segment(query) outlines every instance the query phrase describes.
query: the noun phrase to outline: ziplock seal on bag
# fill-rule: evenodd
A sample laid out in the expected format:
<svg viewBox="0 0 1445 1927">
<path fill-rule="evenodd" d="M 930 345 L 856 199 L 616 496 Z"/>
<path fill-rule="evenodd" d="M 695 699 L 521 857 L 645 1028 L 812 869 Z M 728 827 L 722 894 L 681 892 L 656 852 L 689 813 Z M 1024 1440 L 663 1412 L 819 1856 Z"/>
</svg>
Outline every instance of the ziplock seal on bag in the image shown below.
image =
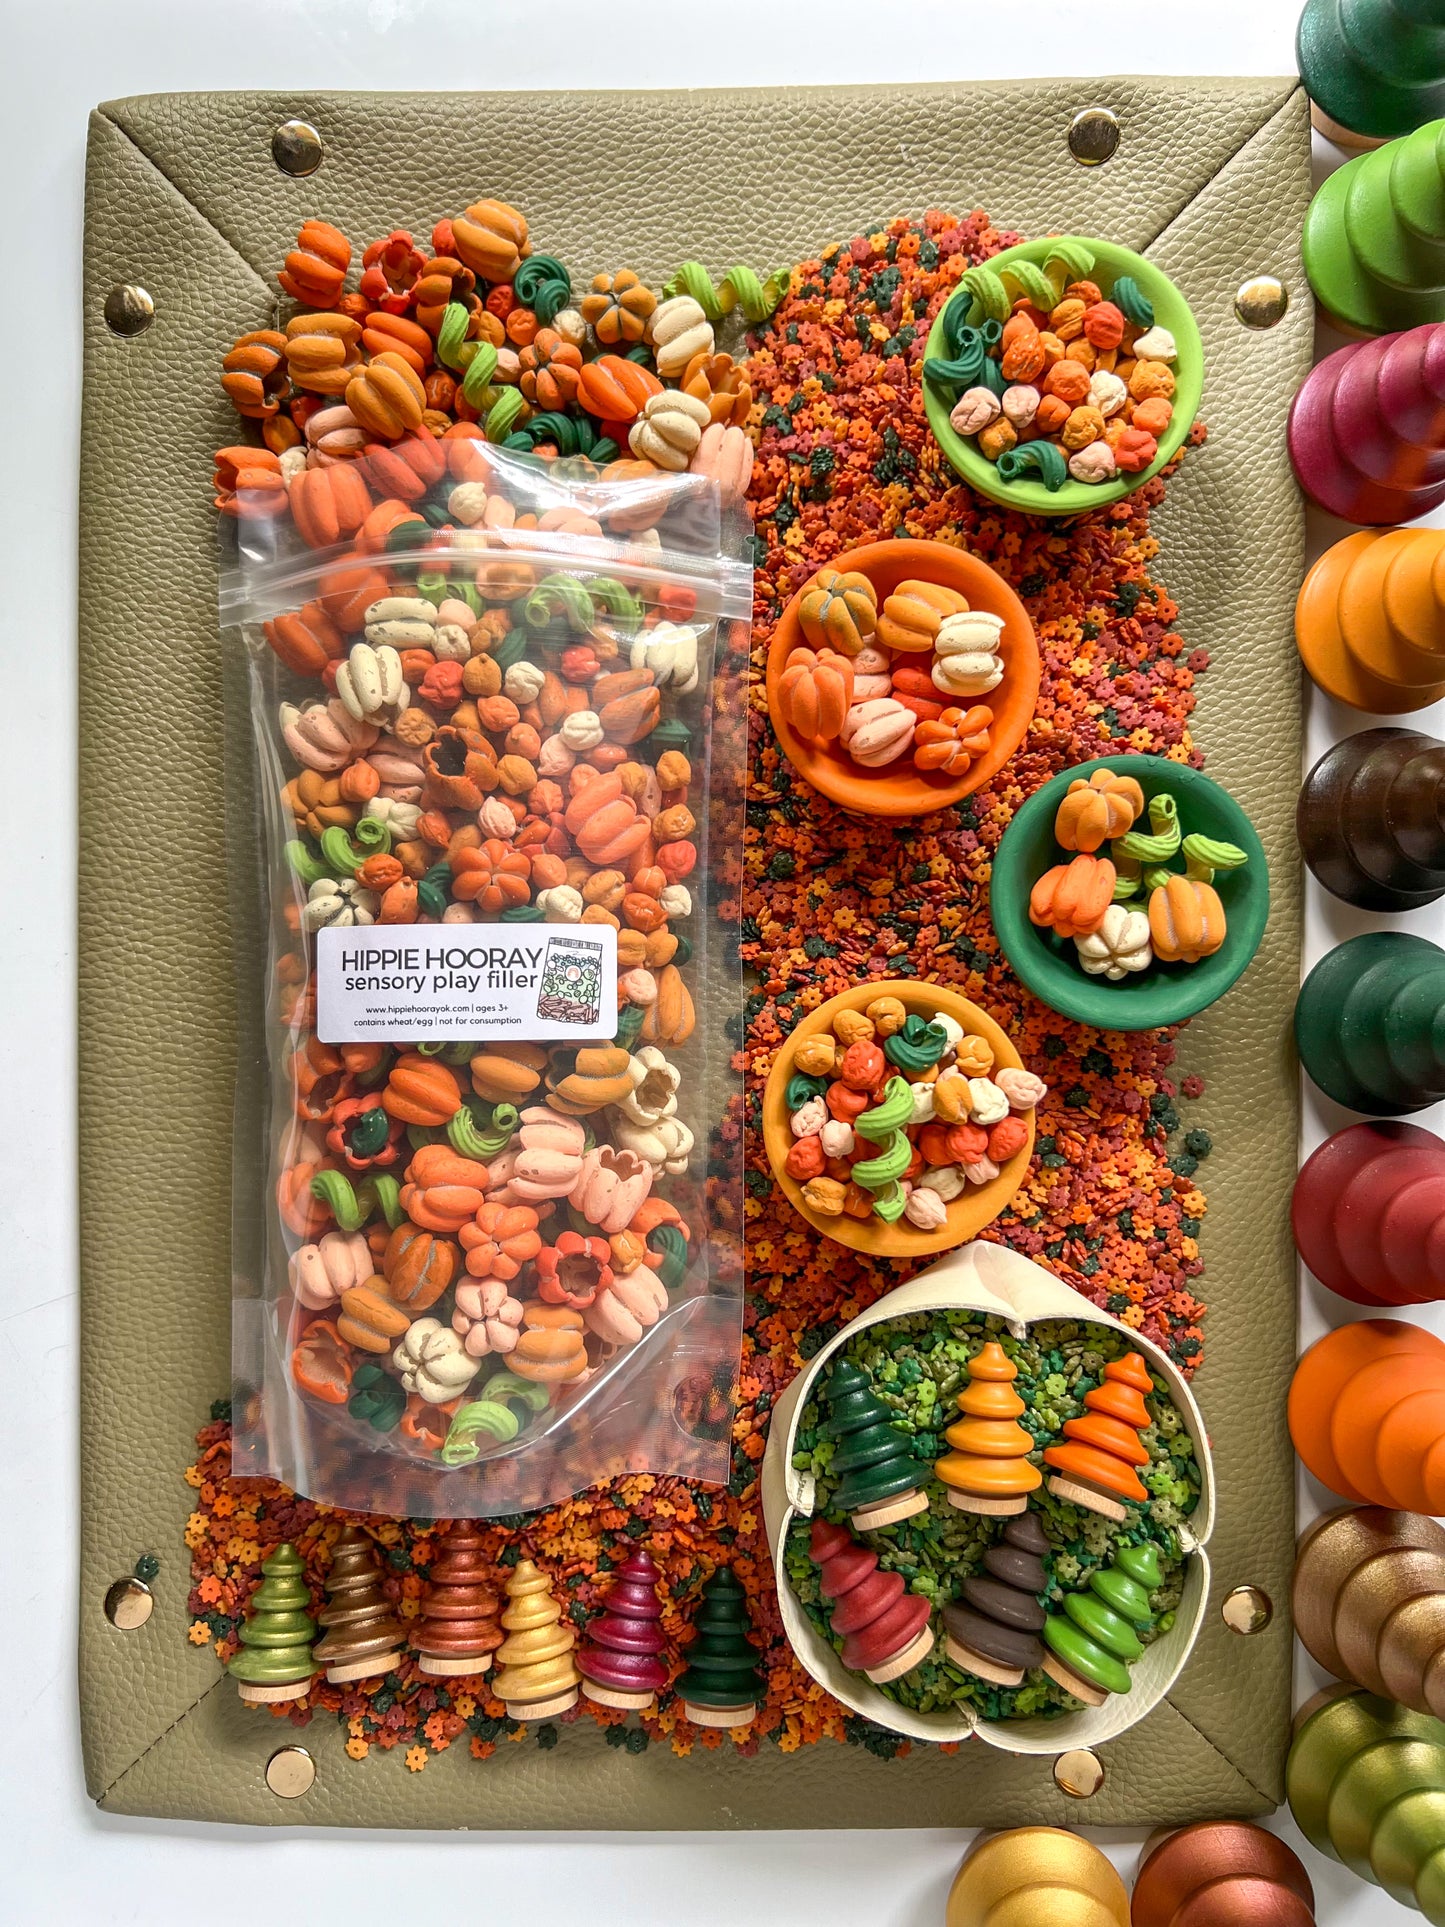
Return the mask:
<svg viewBox="0 0 1445 1927">
<path fill-rule="evenodd" d="M 732 1067 L 742 996 L 736 929 L 717 920 L 719 898 L 735 917 L 741 842 L 750 564 L 733 558 L 715 482 L 687 474 L 602 483 L 587 469 L 470 444 L 465 482 L 453 468 L 325 549 L 305 548 L 265 503 L 237 505 L 222 593 L 234 848 L 260 858 L 234 881 L 242 1036 L 235 1136 L 233 1297 L 234 1467 L 347 1509 L 426 1516 L 498 1516 L 533 1510 L 628 1470 L 726 1483 L 741 1332 L 741 1081 Z"/>
</svg>

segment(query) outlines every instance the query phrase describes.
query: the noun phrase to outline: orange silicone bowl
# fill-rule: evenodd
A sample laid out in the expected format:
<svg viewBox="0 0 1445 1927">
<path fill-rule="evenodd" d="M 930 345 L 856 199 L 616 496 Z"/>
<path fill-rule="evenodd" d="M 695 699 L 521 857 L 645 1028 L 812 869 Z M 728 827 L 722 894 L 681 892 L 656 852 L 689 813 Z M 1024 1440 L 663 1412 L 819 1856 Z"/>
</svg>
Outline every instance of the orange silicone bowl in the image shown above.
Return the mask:
<svg viewBox="0 0 1445 1927">
<path fill-rule="evenodd" d="M 955 1020 L 966 1033 L 981 1036 L 994 1052 L 995 1069 L 1024 1067 L 1007 1034 L 979 1007 L 942 986 L 905 979 L 870 982 L 838 995 L 804 1017 L 778 1051 L 763 1094 L 763 1126 L 765 1146 L 774 1178 L 799 1214 L 823 1237 L 878 1257 L 920 1257 L 947 1251 L 973 1238 L 1005 1209 L 1024 1180 L 1034 1147 L 1034 1114 L 1027 1113 L 1028 1140 L 987 1185 L 971 1186 L 949 1204 L 946 1224 L 932 1231 L 923 1231 L 903 1219 L 891 1225 L 878 1218 L 826 1217 L 811 1210 L 803 1200 L 802 1186 L 787 1173 L 784 1165 L 792 1141 L 785 1095 L 797 1046 L 806 1038 L 829 1028 L 840 1010 L 863 1010 L 874 998 L 896 996 L 908 1011 L 930 1016 L 939 1010 Z"/>
<path fill-rule="evenodd" d="M 769 651 L 766 681 L 768 709 L 779 741 L 792 766 L 823 794 L 850 812 L 900 820 L 951 806 L 983 785 L 1008 761 L 1024 737 L 1036 705 L 1040 676 L 1038 647 L 1031 622 L 1018 596 L 988 564 L 945 543 L 922 540 L 889 540 L 848 551 L 830 560 L 829 568 L 866 575 L 876 588 L 880 605 L 901 582 L 917 578 L 963 593 L 971 607 L 999 615 L 1004 621 L 999 653 L 1005 674 L 998 687 L 984 696 L 955 699 L 961 706 L 984 702 L 995 712 L 989 751 L 958 778 L 919 772 L 907 756 L 876 771 L 858 764 L 837 744 L 804 740 L 781 715 L 776 693 L 789 652 L 805 641 L 797 615 L 802 590 L 789 602 L 778 623 Z"/>
</svg>

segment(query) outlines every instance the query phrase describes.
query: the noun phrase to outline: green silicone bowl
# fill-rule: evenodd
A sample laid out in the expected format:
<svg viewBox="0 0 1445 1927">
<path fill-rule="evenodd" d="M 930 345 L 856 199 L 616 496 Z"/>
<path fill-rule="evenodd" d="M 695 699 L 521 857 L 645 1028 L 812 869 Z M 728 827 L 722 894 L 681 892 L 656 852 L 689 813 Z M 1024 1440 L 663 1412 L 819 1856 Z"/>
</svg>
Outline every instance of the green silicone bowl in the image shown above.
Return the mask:
<svg viewBox="0 0 1445 1927">
<path fill-rule="evenodd" d="M 1055 516 L 1078 514 L 1119 500 L 1157 473 L 1183 444 L 1199 407 L 1203 377 L 1203 354 L 1198 330 L 1187 302 L 1167 276 L 1145 258 L 1121 246 L 1093 237 L 1057 237 L 1024 243 L 993 256 L 986 265 L 997 270 L 1018 257 L 1042 264 L 1061 238 L 1091 249 L 1095 258 L 1093 278 L 1106 295 L 1119 275 L 1131 275 L 1154 307 L 1156 324 L 1171 330 L 1178 350 L 1173 414 L 1154 461 L 1144 470 L 1098 486 L 1069 480 L 1054 492 L 1035 479 L 1008 484 L 999 478 L 996 466 L 949 425 L 950 401 L 944 391 L 924 381 L 924 398 L 930 429 L 954 468 L 973 489 L 1003 505 L 1028 514 Z M 929 335 L 926 358 L 945 357 L 942 308 Z M 951 299 L 967 302 L 971 297 L 962 290 Z"/>
<path fill-rule="evenodd" d="M 1066 1016 L 1100 1028 L 1135 1031 L 1176 1024 L 1199 1013 L 1223 995 L 1245 970 L 1260 944 L 1268 917 L 1269 893 L 1265 852 L 1248 817 L 1222 787 L 1192 768 L 1150 755 L 1101 758 L 1067 769 L 1032 795 L 1016 814 L 1002 837 L 992 868 L 990 914 L 1006 958 L 1022 982 L 1048 1007 Z M 1175 794 L 1184 834 L 1199 833 L 1236 844 L 1249 853 L 1245 867 L 1221 876 L 1216 885 L 1226 914 L 1227 934 L 1222 948 L 1194 965 L 1153 962 L 1146 972 L 1114 982 L 1084 974 L 1074 944 L 1032 924 L 1027 911 L 1032 886 L 1045 871 L 1068 858 L 1053 838 L 1054 816 L 1071 783 L 1102 767 L 1138 780 L 1147 800 L 1165 789 Z"/>
</svg>

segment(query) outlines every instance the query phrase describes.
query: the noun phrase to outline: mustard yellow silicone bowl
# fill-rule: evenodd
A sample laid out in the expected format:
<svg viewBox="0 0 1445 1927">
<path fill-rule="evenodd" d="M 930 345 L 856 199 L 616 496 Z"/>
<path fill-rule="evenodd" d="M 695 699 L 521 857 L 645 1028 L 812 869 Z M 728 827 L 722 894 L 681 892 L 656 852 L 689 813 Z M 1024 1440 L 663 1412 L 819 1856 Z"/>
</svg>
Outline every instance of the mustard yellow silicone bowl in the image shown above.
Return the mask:
<svg viewBox="0 0 1445 1927">
<path fill-rule="evenodd" d="M 795 1208 L 820 1235 L 873 1256 L 906 1258 L 939 1254 L 973 1238 L 1005 1209 L 1023 1182 L 1034 1148 L 1034 1115 L 1027 1113 L 1028 1140 L 987 1185 L 971 1186 L 949 1204 L 946 1224 L 927 1232 L 903 1219 L 892 1225 L 874 1215 L 864 1221 L 848 1216 L 828 1217 L 813 1211 L 804 1200 L 802 1186 L 786 1172 L 785 1163 L 792 1140 L 785 1094 L 800 1042 L 827 1029 L 841 1010 L 862 1010 L 880 996 L 896 997 L 908 1011 L 929 1017 L 940 1011 L 955 1020 L 967 1034 L 981 1036 L 994 1053 L 995 1068 L 1024 1068 L 1021 1058 L 1003 1029 L 979 1007 L 941 985 L 903 979 L 867 983 L 833 997 L 803 1019 L 778 1051 L 763 1094 L 763 1126 L 765 1147 L 774 1178 Z"/>
</svg>

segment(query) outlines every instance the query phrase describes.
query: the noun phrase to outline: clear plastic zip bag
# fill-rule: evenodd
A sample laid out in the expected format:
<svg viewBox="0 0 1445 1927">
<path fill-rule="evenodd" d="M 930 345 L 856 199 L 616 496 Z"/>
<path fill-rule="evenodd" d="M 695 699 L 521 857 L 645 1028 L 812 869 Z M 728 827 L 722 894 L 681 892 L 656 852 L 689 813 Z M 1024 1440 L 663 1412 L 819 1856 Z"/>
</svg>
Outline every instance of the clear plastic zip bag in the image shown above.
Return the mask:
<svg viewBox="0 0 1445 1927">
<path fill-rule="evenodd" d="M 741 853 L 745 667 L 752 578 L 711 480 L 684 474 L 604 482 L 586 467 L 507 454 L 476 440 L 438 453 L 421 442 L 379 451 L 387 477 L 351 462 L 369 506 L 341 544 L 308 548 L 272 502 L 237 501 L 222 597 L 235 849 L 259 856 L 234 897 L 242 1043 L 235 1132 L 233 1337 L 235 1466 L 346 1508 L 427 1516 L 492 1516 L 530 1510 L 629 1469 L 726 1482 L 741 1324 L 740 1086 L 732 1064 L 741 989 L 735 932 L 716 918 L 720 865 Z M 381 494 L 398 461 L 414 471 L 407 495 Z"/>
</svg>

